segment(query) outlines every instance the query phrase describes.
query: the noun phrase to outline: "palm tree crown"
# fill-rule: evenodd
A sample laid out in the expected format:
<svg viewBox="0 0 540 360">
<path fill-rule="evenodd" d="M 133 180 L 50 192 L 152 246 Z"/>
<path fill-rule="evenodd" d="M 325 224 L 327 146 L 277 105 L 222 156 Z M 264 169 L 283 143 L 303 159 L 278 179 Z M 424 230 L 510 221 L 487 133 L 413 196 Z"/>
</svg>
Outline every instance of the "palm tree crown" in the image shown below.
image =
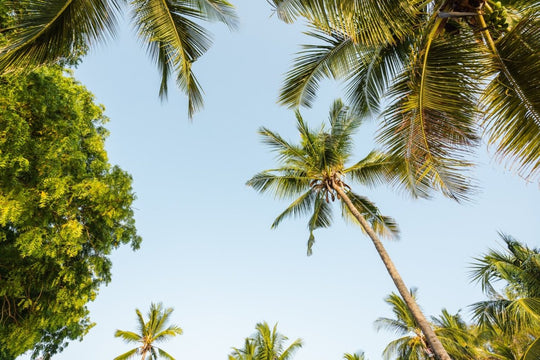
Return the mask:
<svg viewBox="0 0 540 360">
<path fill-rule="evenodd" d="M 352 107 L 361 114 L 380 112 L 383 104 L 388 105 L 384 111 L 379 137 L 391 153 L 401 155 L 406 161 L 410 177 L 403 179 L 413 186 L 418 179 L 427 180 L 446 195 L 458 200 L 467 198 L 471 186 L 465 172 L 471 165 L 469 153 L 479 141 L 479 131 L 482 126 L 489 144 L 496 144 L 497 153 L 522 175 L 540 181 L 540 34 L 540 9 L 538 1 L 522 0 L 434 0 L 428 1 L 406 0 L 273 0 L 278 17 L 290 23 L 298 16 L 306 18 L 311 26 L 309 34 L 314 42 L 304 46 L 287 75 L 280 96 L 280 103 L 292 107 L 309 106 L 313 103 L 320 81 L 326 77 L 346 81 L 346 90 Z"/>
<path fill-rule="evenodd" d="M 508 352 L 519 353 L 523 348 L 522 344 L 529 345 L 530 358 L 534 358 L 533 352 L 540 355 L 540 250 L 529 248 L 508 235 L 500 234 L 507 247 L 506 251 L 490 251 L 482 257 L 476 259 L 471 272 L 473 280 L 480 282 L 485 293 L 489 296 L 489 300 L 479 302 L 472 305 L 474 317 L 482 329 L 486 330 L 490 336 L 491 348 L 497 352 Z M 496 287 L 497 280 L 502 282 L 502 291 L 498 291 Z"/>
<path fill-rule="evenodd" d="M 191 69 L 191 65 L 208 49 L 211 42 L 208 33 L 197 21 L 217 20 L 223 22 L 233 29 L 236 25 L 237 20 L 231 4 L 225 0 L 131 0 L 126 2 L 119 0 L 50 0 L 44 1 L 13 2 L 13 8 L 8 9 L 13 25 L 0 31 L 6 38 L 6 44 L 0 44 L 0 74 L 11 71 L 20 71 L 42 65 L 55 63 L 64 58 L 70 58 L 74 51 L 78 53 L 114 35 L 116 31 L 118 15 L 126 8 L 125 2 L 129 5 L 133 24 L 141 40 L 147 44 L 149 54 L 158 67 L 161 77 L 160 96 L 165 98 L 170 75 L 175 74 L 177 84 L 187 95 L 189 100 L 188 109 L 190 116 L 202 106 L 202 94 L 200 86 Z"/>
<path fill-rule="evenodd" d="M 137 355 L 141 355 L 143 360 L 155 360 L 161 357 L 170 360 L 174 360 L 174 358 L 162 349 L 154 345 L 183 333 L 182 329 L 178 326 L 174 325 L 167 325 L 169 321 L 169 317 L 173 310 L 172 308 L 163 308 L 162 303 L 156 304 L 152 303 L 148 315 L 148 320 L 144 319 L 139 309 L 136 309 L 139 332 L 139 334 L 131 331 L 117 330 L 114 337 L 119 337 L 129 343 L 137 343 L 139 346 L 121 355 L 117 356 L 114 360 L 125 360 L 133 357 Z"/>
<path fill-rule="evenodd" d="M 256 324 L 256 333 L 245 340 L 245 344 L 243 349 L 233 348 L 233 352 L 229 356 L 229 360 L 290 360 L 294 354 L 303 344 L 301 339 L 295 339 L 287 348 L 285 344 L 288 338 L 277 331 L 277 324 L 271 329 L 266 322 Z"/>
<path fill-rule="evenodd" d="M 296 114 L 298 131 L 300 132 L 300 145 L 291 144 L 275 133 L 265 128 L 259 130 L 264 142 L 278 152 L 279 168 L 263 171 L 256 175 L 246 183 L 259 192 L 272 192 L 281 198 L 296 198 L 273 222 L 272 229 L 287 217 L 312 213 L 308 223 L 310 234 L 308 242 L 308 254 L 311 254 L 314 241 L 313 230 L 330 226 L 332 218 L 330 202 L 340 198 L 335 189 L 336 186 L 344 189 L 357 208 L 380 235 L 393 236 L 398 235 L 398 228 L 393 219 L 382 215 L 376 206 L 366 198 L 352 192 L 348 183 L 355 182 L 370 186 L 390 177 L 390 170 L 393 163 L 391 158 L 380 152 L 372 151 L 363 159 L 349 166 L 346 165 L 352 153 L 352 135 L 361 123 L 340 100 L 336 100 L 331 108 L 329 117 L 330 129 L 323 126 L 317 131 L 310 130 L 298 111 Z M 342 206 L 342 214 L 348 219 L 354 219 L 350 211 L 346 206 Z"/>
</svg>

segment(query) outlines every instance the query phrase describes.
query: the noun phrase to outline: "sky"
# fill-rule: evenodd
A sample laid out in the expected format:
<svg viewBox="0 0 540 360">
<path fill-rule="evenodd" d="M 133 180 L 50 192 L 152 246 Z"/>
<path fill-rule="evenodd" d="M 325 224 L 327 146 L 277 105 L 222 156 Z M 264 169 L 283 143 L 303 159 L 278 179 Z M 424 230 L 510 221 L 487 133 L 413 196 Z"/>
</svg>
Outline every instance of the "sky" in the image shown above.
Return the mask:
<svg viewBox="0 0 540 360">
<path fill-rule="evenodd" d="M 138 199 L 134 204 L 138 233 L 144 238 L 141 248 L 135 252 L 126 246 L 112 253 L 113 275 L 110 285 L 102 287 L 96 300 L 89 305 L 91 319 L 97 324 L 81 342 L 72 342 L 55 360 L 111 359 L 132 348 L 114 336 L 115 329 L 136 330 L 135 308 L 145 313 L 153 302 L 162 302 L 167 307 L 173 307 L 172 321 L 183 328 L 184 334 L 160 345 L 177 359 L 203 360 L 226 359 L 232 347 L 241 347 L 245 337 L 251 335 L 257 322 L 278 323 L 278 330 L 290 339 L 303 338 L 304 344 L 293 359 L 300 360 L 340 360 L 345 352 L 363 350 L 369 360 L 381 359 L 382 350 L 397 335 L 373 328 L 377 317 L 391 317 L 391 309 L 383 300 L 395 289 L 369 239 L 357 227 L 343 222 L 336 211 L 334 226 L 317 231 L 313 255 L 306 257 L 307 219 L 284 221 L 276 231 L 269 226 L 288 203 L 258 194 L 244 183 L 256 173 L 274 166 L 275 156 L 261 142 L 256 130 L 263 125 L 293 141 L 297 139 L 293 112 L 276 104 L 283 78 L 301 44 L 307 42 L 302 24 L 288 25 L 279 21 L 265 0 L 234 0 L 240 19 L 239 30 L 231 32 L 222 23 L 206 26 L 214 33 L 214 45 L 193 67 L 205 91 L 205 108 L 189 121 L 185 97 L 171 85 L 168 102 L 158 99 L 159 75 L 125 18 L 116 38 L 91 50 L 74 74 L 106 108 L 110 133 L 106 144 L 110 161 L 133 175 L 133 187 Z M 508 233 L 532 247 L 540 246 L 537 234 L 540 204 L 539 184 L 529 184 L 492 159 L 492 151 L 483 143 L 477 151 L 475 177 L 481 189 L 468 203 L 460 204 L 436 195 L 432 200 L 415 200 L 388 188 L 354 188 L 374 201 L 385 215 L 393 216 L 401 227 L 401 240 L 384 242 L 407 286 L 418 288 L 418 301 L 427 316 L 440 314 L 442 307 L 470 318 L 469 305 L 484 298 L 478 284 L 470 283 L 469 270 L 472 260 L 491 249 L 503 249 L 497 231 Z M 303 117 L 314 127 L 326 120 L 332 100 L 342 96 L 342 87 L 330 81 L 324 81 L 313 109 L 302 109 Z M 372 141 L 378 119 L 367 119 L 355 137 L 358 160 L 378 145 Z"/>
</svg>

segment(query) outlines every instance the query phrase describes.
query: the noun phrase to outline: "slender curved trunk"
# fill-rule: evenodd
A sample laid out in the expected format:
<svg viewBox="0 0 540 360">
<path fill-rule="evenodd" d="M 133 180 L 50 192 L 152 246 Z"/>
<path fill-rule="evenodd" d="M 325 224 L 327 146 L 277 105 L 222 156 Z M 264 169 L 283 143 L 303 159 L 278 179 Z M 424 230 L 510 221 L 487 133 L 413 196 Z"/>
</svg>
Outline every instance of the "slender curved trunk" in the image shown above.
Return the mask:
<svg viewBox="0 0 540 360">
<path fill-rule="evenodd" d="M 441 360 L 452 360 L 437 337 L 434 331 L 425 317 L 414 299 L 405 284 L 379 238 L 365 218 L 361 214 L 341 187 L 334 185 L 333 188 L 339 195 L 341 199 L 347 206 L 351 212 L 359 222 L 372 241 L 387 270 L 398 290 L 426 338 L 429 345 L 437 357 Z"/>
</svg>

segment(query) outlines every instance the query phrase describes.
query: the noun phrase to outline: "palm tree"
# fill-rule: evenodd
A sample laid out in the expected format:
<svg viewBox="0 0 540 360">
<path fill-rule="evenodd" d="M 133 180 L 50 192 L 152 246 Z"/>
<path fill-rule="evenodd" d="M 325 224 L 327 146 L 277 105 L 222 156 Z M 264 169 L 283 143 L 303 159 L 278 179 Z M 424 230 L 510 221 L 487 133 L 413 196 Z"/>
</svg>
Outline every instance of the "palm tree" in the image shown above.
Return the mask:
<svg viewBox="0 0 540 360">
<path fill-rule="evenodd" d="M 326 77 L 346 81 L 346 90 L 352 107 L 361 114 L 379 113 L 382 105 L 387 106 L 382 113 L 384 119 L 378 137 L 391 153 L 400 155 L 405 159 L 410 176 L 406 179 L 412 187 L 418 179 L 427 180 L 446 195 L 458 200 L 466 199 L 470 186 L 465 170 L 471 166 L 468 154 L 479 141 L 479 127 L 483 127 L 489 144 L 495 144 L 500 159 L 506 159 L 518 173 L 533 180 L 540 180 L 540 51 L 540 7 L 538 1 L 522 0 L 383 0 L 271 0 L 278 15 L 284 21 L 291 22 L 302 15 L 311 26 L 309 34 L 314 40 L 313 44 L 305 45 L 287 74 L 279 102 L 290 107 L 311 106 L 320 81 Z"/>
<path fill-rule="evenodd" d="M 377 330 L 386 329 L 394 332 L 401 337 L 389 343 L 383 353 L 384 359 L 411 360 L 428 360 L 432 358 L 435 353 L 428 343 L 417 322 L 409 310 L 406 304 L 401 297 L 393 293 L 385 299 L 385 302 L 391 306 L 395 318 L 380 318 L 376 320 L 375 325 Z M 479 345 L 473 329 L 464 322 L 459 314 L 452 315 L 444 308 L 440 317 L 432 317 L 433 324 L 435 328 L 435 333 L 452 359 L 457 360 L 478 360 L 478 349 Z M 411 296 L 416 299 L 416 290 L 411 290 Z"/>
<path fill-rule="evenodd" d="M 277 226 L 285 217 L 302 215 L 312 212 L 308 225 L 310 232 L 308 243 L 308 254 L 310 253 L 314 240 L 313 230 L 322 227 L 328 227 L 331 222 L 331 211 L 330 202 L 337 199 L 341 202 L 343 215 L 356 221 L 370 238 L 396 286 L 436 354 L 443 360 L 450 359 L 406 287 L 377 234 L 390 235 L 397 233 L 397 226 L 392 219 L 381 215 L 376 206 L 366 198 L 351 191 L 348 181 L 355 181 L 369 186 L 385 180 L 395 180 L 395 160 L 384 154 L 374 151 L 352 166 L 346 166 L 352 150 L 352 133 L 361 124 L 359 119 L 338 99 L 330 110 L 330 129 L 326 130 L 323 125 L 317 133 L 309 129 L 297 111 L 297 125 L 301 138 L 300 146 L 291 144 L 278 135 L 265 128 L 260 129 L 264 142 L 278 152 L 278 159 L 281 164 L 278 168 L 257 173 L 247 184 L 259 192 L 272 192 L 279 198 L 295 198 L 291 205 L 277 217 L 271 227 Z"/>
<path fill-rule="evenodd" d="M 136 309 L 138 324 L 139 334 L 131 331 L 117 330 L 114 337 L 119 337 L 129 343 L 138 343 L 139 346 L 121 355 L 117 356 L 114 360 L 125 360 L 133 357 L 137 355 L 142 355 L 141 360 L 145 360 L 148 356 L 148 360 L 154 360 L 160 357 L 171 360 L 175 360 L 172 356 L 154 344 L 182 334 L 183 330 L 179 326 L 173 325 L 167 326 L 170 314 L 174 311 L 171 307 L 164 309 L 162 303 L 156 304 L 152 303 L 148 315 L 148 319 L 146 322 L 139 309 Z"/>
<path fill-rule="evenodd" d="M 473 280 L 481 283 L 483 291 L 488 295 L 489 299 L 472 305 L 474 319 L 487 334 L 487 346 L 492 349 L 492 353 L 503 354 L 508 354 L 507 358 L 521 358 L 527 352 L 532 356 L 540 351 L 540 249 L 530 249 L 510 236 L 500 233 L 508 249 L 504 252 L 491 250 L 485 255 L 476 259 L 471 273 Z M 496 287 L 497 281 L 502 281 L 502 291 L 497 291 Z"/>
<path fill-rule="evenodd" d="M 345 353 L 343 357 L 346 360 L 366 360 L 365 355 L 363 351 L 360 351 L 352 354 L 350 353 Z"/>
<path fill-rule="evenodd" d="M 290 360 L 296 351 L 302 347 L 302 339 L 295 339 L 289 346 L 285 348 L 285 343 L 288 339 L 287 337 L 277 332 L 277 323 L 271 330 L 267 322 L 256 324 L 256 333 L 245 340 L 244 348 L 242 349 L 233 348 L 233 352 L 229 356 L 229 360 Z"/>
<path fill-rule="evenodd" d="M 0 43 L 0 74 L 56 63 L 61 59 L 71 57 L 73 52 L 79 53 L 115 35 L 118 15 L 127 8 L 122 0 L 50 0 L 48 1 L 14 1 L 10 13 L 14 25 L 0 30 L 0 34 L 5 35 L 7 43 Z M 156 63 L 161 75 L 160 97 L 166 97 L 169 78 L 174 74 L 177 84 L 188 96 L 188 111 L 190 116 L 202 106 L 203 100 L 200 86 L 192 71 L 192 65 L 209 47 L 211 42 L 208 33 L 197 21 L 217 20 L 223 22 L 233 29 L 236 25 L 236 16 L 230 3 L 224 0 L 128 0 L 133 24 L 140 38 L 148 47 L 148 53 Z"/>
</svg>

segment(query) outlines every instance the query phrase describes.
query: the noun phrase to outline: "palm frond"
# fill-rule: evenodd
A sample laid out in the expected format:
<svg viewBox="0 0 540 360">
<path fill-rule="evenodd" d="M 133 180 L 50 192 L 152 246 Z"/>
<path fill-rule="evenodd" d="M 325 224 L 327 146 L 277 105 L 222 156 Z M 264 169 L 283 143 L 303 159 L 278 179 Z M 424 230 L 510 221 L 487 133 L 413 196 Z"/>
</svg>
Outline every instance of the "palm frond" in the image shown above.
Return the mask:
<svg viewBox="0 0 540 360">
<path fill-rule="evenodd" d="M 285 82 L 280 92 L 279 103 L 291 107 L 305 106 L 310 107 L 313 103 L 315 99 L 319 84 L 323 79 L 330 78 L 335 78 L 341 73 L 346 73 L 346 71 L 356 59 L 357 45 L 349 38 L 341 36 L 337 33 L 329 35 L 320 31 L 314 30 L 306 34 L 324 43 L 317 45 L 303 45 L 303 50 L 298 53 L 291 70 L 286 73 Z"/>
<path fill-rule="evenodd" d="M 156 348 L 159 355 L 159 356 L 168 360 L 175 360 L 175 358 L 173 357 L 165 351 L 160 348 Z"/>
<path fill-rule="evenodd" d="M 442 36 L 436 38 L 433 32 L 418 44 L 421 56 L 415 57 L 409 67 L 392 88 L 389 93 L 394 100 L 385 112 L 385 120 L 378 136 L 390 153 L 406 160 L 406 172 L 410 175 L 403 180 L 414 179 L 407 184 L 412 187 L 420 185 L 419 193 L 427 193 L 426 184 L 441 191 L 445 195 L 458 201 L 467 199 L 471 186 L 470 181 L 464 172 L 473 165 L 465 158 L 478 141 L 475 117 L 479 115 L 476 106 L 483 66 L 489 67 L 484 53 L 471 34 L 463 35 L 467 32 L 464 28 L 462 35 Z"/>
<path fill-rule="evenodd" d="M 287 22 L 291 22 L 299 15 L 318 28 L 328 32 L 338 32 L 351 38 L 357 43 L 368 46 L 390 43 L 394 42 L 396 38 L 403 38 L 411 32 L 417 13 L 417 3 L 413 2 L 395 0 L 382 2 L 373 0 L 351 0 L 345 1 L 323 0 L 272 0 L 279 17 Z"/>
<path fill-rule="evenodd" d="M 227 25 L 229 29 L 233 30 L 237 29 L 238 25 L 238 16 L 234 10 L 234 6 L 229 2 L 225 0 L 193 0 L 196 4 L 196 8 L 200 10 L 199 18 L 203 20 L 207 20 L 218 21 L 223 23 Z"/>
<path fill-rule="evenodd" d="M 399 161 L 393 156 L 383 153 L 379 151 L 373 150 L 365 157 L 353 165 L 345 169 L 344 172 L 348 176 L 354 181 L 366 186 L 374 186 L 384 183 L 386 184 L 400 181 L 395 179 L 398 173 L 395 168 L 399 165 Z"/>
<path fill-rule="evenodd" d="M 160 94 L 162 98 L 166 97 L 167 83 L 171 73 L 176 73 L 176 81 L 178 85 L 188 96 L 188 111 L 190 118 L 195 111 L 201 108 L 203 104 L 202 93 L 200 86 L 193 73 L 191 67 L 192 63 L 198 59 L 209 48 L 211 41 L 206 30 L 196 23 L 188 18 L 204 18 L 204 15 L 198 7 L 196 2 L 185 0 L 181 1 L 161 0 L 135 0 L 131 2 L 133 9 L 133 21 L 140 37 L 147 45 L 148 52 L 158 66 L 162 75 Z"/>
<path fill-rule="evenodd" d="M 291 203 L 274 221 L 271 226 L 271 228 L 276 228 L 281 222 L 283 220 L 288 217 L 296 217 L 301 216 L 307 214 L 311 210 L 313 206 L 315 201 L 316 195 L 314 191 L 310 189 Z"/>
<path fill-rule="evenodd" d="M 540 9 L 537 7 L 526 13 L 518 24 L 496 43 L 497 57 L 500 72 L 491 82 L 485 91 L 482 100 L 482 106 L 486 114 L 484 123 L 490 144 L 496 144 L 497 153 L 500 160 L 505 159 L 511 168 L 515 168 L 518 173 L 532 180 L 540 180 L 540 113 L 540 55 L 538 50 L 540 46 Z"/>
<path fill-rule="evenodd" d="M 366 197 L 360 196 L 348 190 L 347 195 L 360 213 L 370 224 L 373 229 L 378 235 L 389 238 L 395 238 L 399 237 L 399 229 L 397 224 L 394 219 L 382 215 L 374 203 L 370 202 Z M 346 205 L 342 202 L 342 214 L 344 218 L 358 224 L 357 220 Z"/>
<path fill-rule="evenodd" d="M 294 354 L 303 346 L 303 342 L 302 339 L 297 339 L 291 343 L 285 350 L 283 350 L 281 354 L 278 358 L 278 360 L 287 360 L 291 359 Z"/>
<path fill-rule="evenodd" d="M 306 174 L 300 171 L 287 169 L 274 169 L 264 171 L 257 174 L 247 181 L 246 185 L 250 186 L 260 193 L 269 192 L 273 193 L 275 197 L 280 199 L 285 198 L 290 198 L 304 193 L 309 187 L 310 180 L 306 175 Z"/>
<path fill-rule="evenodd" d="M 540 338 L 537 338 L 527 349 L 523 356 L 520 360 L 536 360 L 540 358 Z"/>
<path fill-rule="evenodd" d="M 114 358 L 113 360 L 127 360 L 133 357 L 138 354 L 138 348 L 134 348 L 136 349 L 129 350 L 129 351 Z"/>
<path fill-rule="evenodd" d="M 279 135 L 266 128 L 263 127 L 258 130 L 263 139 L 262 142 L 270 147 L 272 151 L 278 152 L 278 160 L 285 163 L 290 163 L 294 162 L 302 164 L 305 154 L 302 149 L 298 146 L 293 145 L 284 139 Z"/>
<path fill-rule="evenodd" d="M 357 59 L 347 68 L 343 68 L 344 74 L 339 74 L 339 78 L 344 79 L 346 83 L 346 92 L 348 100 L 352 109 L 361 115 L 365 116 L 379 112 L 381 99 L 383 98 L 389 86 L 393 81 L 403 70 L 405 62 L 407 58 L 410 45 L 408 41 L 403 41 L 396 44 L 386 44 L 378 46 L 368 47 L 363 47 L 357 51 Z"/>
<path fill-rule="evenodd" d="M 363 351 L 359 351 L 359 352 L 351 354 L 352 353 L 345 353 L 343 357 L 346 360 L 366 360 L 365 357 L 365 355 Z"/>
<path fill-rule="evenodd" d="M 315 242 L 313 231 L 319 228 L 324 228 L 330 226 L 332 221 L 332 214 L 330 205 L 327 203 L 321 194 L 317 194 L 314 204 L 313 209 L 313 213 L 308 223 L 308 227 L 310 232 L 307 245 L 307 254 L 308 256 L 312 255 L 312 248 Z"/>
<path fill-rule="evenodd" d="M 114 35 L 117 23 L 117 17 L 121 4 L 120 0 L 38 0 L 25 3 L 26 8 L 21 17 L 15 20 L 15 25 L 3 32 L 7 39 L 7 44 L 0 49 L 0 73 L 5 73 L 11 71 L 21 71 L 43 65 L 49 65 L 55 63 L 64 58 L 68 58 L 72 54 L 79 54 L 86 47 Z"/>
<path fill-rule="evenodd" d="M 141 335 L 130 331 L 116 330 L 115 335 L 113 336 L 122 338 L 125 342 L 129 343 L 138 342 L 141 340 Z"/>
</svg>

